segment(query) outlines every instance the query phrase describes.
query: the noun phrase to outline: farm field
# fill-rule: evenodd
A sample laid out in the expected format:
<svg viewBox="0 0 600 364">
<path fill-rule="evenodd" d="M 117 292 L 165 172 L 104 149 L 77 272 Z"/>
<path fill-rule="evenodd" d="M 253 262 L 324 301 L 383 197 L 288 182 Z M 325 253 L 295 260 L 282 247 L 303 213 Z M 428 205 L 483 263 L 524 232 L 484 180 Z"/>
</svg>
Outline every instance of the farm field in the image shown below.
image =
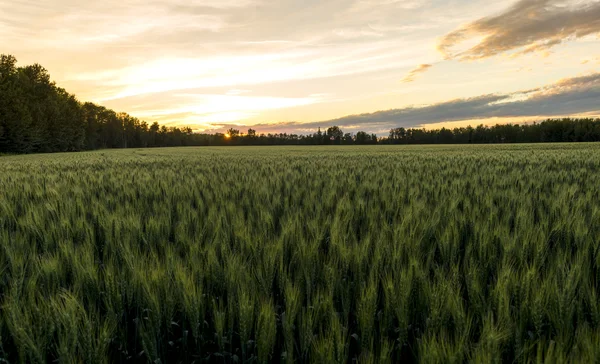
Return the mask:
<svg viewBox="0 0 600 364">
<path fill-rule="evenodd" d="M 222 362 L 342 363 L 597 362 L 600 355 L 600 143 L 517 145 L 165 148 L 0 157 L 0 363 L 95 363 L 118 362 L 181 363 Z"/>
</svg>

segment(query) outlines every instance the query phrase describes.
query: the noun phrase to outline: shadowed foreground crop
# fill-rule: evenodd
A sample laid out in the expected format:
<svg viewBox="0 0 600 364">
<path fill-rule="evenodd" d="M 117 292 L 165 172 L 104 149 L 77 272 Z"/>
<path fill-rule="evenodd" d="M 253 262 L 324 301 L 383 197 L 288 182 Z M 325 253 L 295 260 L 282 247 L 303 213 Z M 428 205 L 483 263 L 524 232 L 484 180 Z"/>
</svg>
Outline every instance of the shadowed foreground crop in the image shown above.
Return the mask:
<svg viewBox="0 0 600 364">
<path fill-rule="evenodd" d="M 386 147 L 197 148 L 101 151 L 88 153 L 0 157 L 0 362 L 16 363 L 67 362 L 287 362 L 424 362 L 594 362 L 600 355 L 600 144 Z"/>
</svg>

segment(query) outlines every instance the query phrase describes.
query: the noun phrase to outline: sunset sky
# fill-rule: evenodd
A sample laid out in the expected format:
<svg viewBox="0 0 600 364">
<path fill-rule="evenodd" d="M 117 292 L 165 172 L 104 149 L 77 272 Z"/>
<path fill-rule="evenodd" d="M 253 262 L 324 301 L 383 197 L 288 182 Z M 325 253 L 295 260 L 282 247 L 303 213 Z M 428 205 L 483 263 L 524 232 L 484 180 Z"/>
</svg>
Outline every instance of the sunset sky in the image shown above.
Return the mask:
<svg viewBox="0 0 600 364">
<path fill-rule="evenodd" d="M 304 133 L 336 124 L 346 131 L 364 130 L 384 135 L 393 127 L 431 127 L 532 120 L 565 115 L 600 115 L 600 0 L 512 0 L 500 1 L 478 0 L 131 0 L 80 1 L 71 0 L 0 0 L 0 53 L 16 55 L 20 65 L 39 63 L 49 70 L 53 80 L 83 101 L 91 101 L 151 122 L 192 127 L 196 131 L 219 131 L 233 126 L 243 130 L 251 125 L 260 132 L 274 131 Z"/>
</svg>

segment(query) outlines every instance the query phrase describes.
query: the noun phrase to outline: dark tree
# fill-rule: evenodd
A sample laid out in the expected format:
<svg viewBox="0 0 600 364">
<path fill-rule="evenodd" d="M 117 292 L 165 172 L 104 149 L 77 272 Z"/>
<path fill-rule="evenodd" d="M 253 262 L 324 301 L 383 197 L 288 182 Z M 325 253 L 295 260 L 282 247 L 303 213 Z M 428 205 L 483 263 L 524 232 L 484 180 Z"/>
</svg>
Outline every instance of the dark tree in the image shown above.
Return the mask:
<svg viewBox="0 0 600 364">
<path fill-rule="evenodd" d="M 333 126 L 328 128 L 326 133 L 328 140 L 332 143 L 336 144 L 340 144 L 342 139 L 344 135 L 342 130 L 337 126 Z"/>
</svg>

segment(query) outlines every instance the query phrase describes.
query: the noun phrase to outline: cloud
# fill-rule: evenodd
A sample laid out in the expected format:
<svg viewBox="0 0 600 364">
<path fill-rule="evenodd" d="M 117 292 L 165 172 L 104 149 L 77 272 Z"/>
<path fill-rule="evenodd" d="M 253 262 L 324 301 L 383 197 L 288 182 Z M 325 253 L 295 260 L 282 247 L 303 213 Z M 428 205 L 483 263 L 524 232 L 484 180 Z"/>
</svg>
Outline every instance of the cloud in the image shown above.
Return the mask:
<svg viewBox="0 0 600 364">
<path fill-rule="evenodd" d="M 337 125 L 347 132 L 355 132 L 361 130 L 377 133 L 384 133 L 394 127 L 419 127 L 435 124 L 458 121 L 477 121 L 500 118 L 521 118 L 529 120 L 533 118 L 543 119 L 551 117 L 588 114 L 593 116 L 600 115 L 600 72 L 589 75 L 565 79 L 544 87 L 505 94 L 491 94 L 468 98 L 458 99 L 421 107 L 409 107 L 348 116 L 331 120 L 306 123 L 293 122 L 271 123 L 258 124 L 252 127 L 260 132 L 271 131 L 294 133 L 311 133 L 319 128 L 323 129 L 333 125 Z"/>
<path fill-rule="evenodd" d="M 252 95 L 252 91 L 244 90 L 198 90 L 189 90 L 177 93 L 167 92 L 151 95 L 143 94 L 112 100 L 105 105 L 116 110 L 127 110 L 132 115 L 148 122 L 157 121 L 162 124 L 169 125 L 182 125 L 189 126 L 193 129 L 203 129 L 212 128 L 212 124 L 219 123 L 231 123 L 256 116 L 264 111 L 310 105 L 324 101 L 322 95 L 311 95 L 303 97 L 281 97 Z M 204 91 L 214 91 L 209 93 Z"/>
<path fill-rule="evenodd" d="M 600 1 L 571 2 L 567 4 L 558 0 L 520 0 L 509 9 L 497 15 L 482 18 L 451 32 L 443 37 L 438 45 L 438 49 L 449 59 L 468 60 L 486 58 L 507 52 L 520 50 L 517 54 L 525 54 L 534 52 L 545 51 L 568 40 L 580 38 L 600 32 Z M 468 46 L 464 49 L 465 42 Z M 457 49 L 462 45 L 463 49 Z"/>
<path fill-rule="evenodd" d="M 373 126 L 397 126 L 412 127 L 431 123 L 499 117 L 526 117 L 531 116 L 550 117 L 560 115 L 578 114 L 585 112 L 600 112 L 600 72 L 591 75 L 561 80 L 554 84 L 542 88 L 517 92 L 509 94 L 493 94 L 464 99 L 459 99 L 423 107 L 414 107 L 376 112 L 376 113 L 349 116 L 327 122 L 342 125 L 361 125 L 365 127 Z"/>
<path fill-rule="evenodd" d="M 586 58 L 582 59 L 580 63 L 581 65 L 585 65 L 591 63 L 593 63 L 600 64 L 600 57 L 593 57 L 589 58 Z"/>
<path fill-rule="evenodd" d="M 430 64 L 422 64 L 417 67 L 409 72 L 401 82 L 406 83 L 413 82 L 418 75 L 425 72 L 433 66 Z"/>
<path fill-rule="evenodd" d="M 0 23 L 8 24 L 8 35 L 14 34 L 23 37 L 29 35 L 28 47 L 35 48 L 41 47 L 46 48 L 69 49 L 73 47 L 84 48 L 97 47 L 108 44 L 123 43 L 139 37 L 158 32 L 165 34 L 188 32 L 215 32 L 229 26 L 225 15 L 227 10 L 233 1 L 212 1 L 204 2 L 204 12 L 189 12 L 179 8 L 178 2 L 127 0 L 107 0 L 101 3 L 92 2 L 79 4 L 71 0 L 53 1 L 41 0 L 36 2 L 20 1 L 16 4 L 0 1 L 0 14 L 6 9 L 6 16 L 0 15 Z M 30 24 L 26 28 L 23 24 Z"/>
<path fill-rule="evenodd" d="M 395 59 L 402 59 L 407 53 L 403 50 L 380 52 L 380 48 L 389 46 L 385 42 L 355 49 L 350 45 L 334 47 L 338 53 L 323 53 L 316 50 L 289 50 L 281 53 L 265 51 L 261 54 L 241 55 L 209 55 L 203 58 L 197 57 L 170 57 L 158 58 L 124 68 L 119 67 L 101 72 L 83 72 L 74 76 L 70 81 L 95 86 L 94 93 L 99 96 L 101 90 L 108 90 L 105 97 L 96 97 L 95 100 L 101 102 L 138 95 L 212 87 L 249 88 L 253 85 L 281 82 L 296 82 L 313 79 L 320 79 L 361 74 L 406 66 L 411 60 L 391 62 Z"/>
<path fill-rule="evenodd" d="M 364 12 L 370 10 L 377 9 L 381 9 L 382 7 L 391 6 L 398 9 L 409 10 L 419 9 L 425 5 L 425 1 L 407 0 L 357 0 L 352 6 L 349 10 L 352 12 Z"/>
<path fill-rule="evenodd" d="M 368 90 L 365 84 L 373 84 L 373 74 L 388 73 L 390 80 L 399 78 L 405 68 L 428 61 L 437 56 L 429 43 L 435 39 L 435 28 L 440 25 L 434 21 L 420 21 L 428 17 L 416 6 L 425 2 L 411 0 L 277 0 L 106 0 L 102 2 L 83 2 L 75 0 L 0 0 L 0 36 L 4 52 L 16 55 L 22 65 L 38 62 L 48 69 L 57 83 L 80 98 L 106 105 L 116 105 L 118 99 L 129 100 L 134 96 L 146 95 L 148 100 L 155 94 L 155 101 L 169 93 L 194 92 L 211 95 L 213 88 L 222 88 L 221 92 L 236 96 L 238 90 L 268 88 L 269 92 L 260 94 L 266 97 L 288 96 L 304 98 L 316 93 L 328 93 L 331 104 L 358 95 L 362 98 L 371 97 L 398 85 L 376 86 Z M 135 103 L 120 102 L 118 109 L 136 114 L 140 109 Z M 164 112 L 174 108 L 166 104 L 162 110 L 156 110 L 155 103 L 147 103 L 146 111 L 158 111 L 167 120 Z M 231 119 L 236 115 L 243 119 L 244 113 L 230 113 L 225 119 Z M 217 98 L 208 98 L 201 102 L 221 102 Z M 294 118 L 294 107 L 286 108 Z M 253 117 L 264 114 L 260 111 L 253 111 Z M 351 84 L 356 87 L 343 87 L 339 84 Z M 356 11 L 356 3 L 360 3 L 361 11 Z"/>
</svg>

